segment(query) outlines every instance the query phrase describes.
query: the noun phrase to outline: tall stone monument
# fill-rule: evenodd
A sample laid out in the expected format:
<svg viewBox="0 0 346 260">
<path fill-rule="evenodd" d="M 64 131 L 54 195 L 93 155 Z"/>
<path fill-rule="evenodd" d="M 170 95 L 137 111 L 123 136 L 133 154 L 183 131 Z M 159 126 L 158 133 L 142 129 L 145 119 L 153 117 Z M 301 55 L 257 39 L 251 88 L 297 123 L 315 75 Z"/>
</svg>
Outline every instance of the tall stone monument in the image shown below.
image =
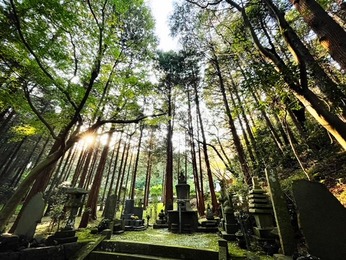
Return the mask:
<svg viewBox="0 0 346 260">
<path fill-rule="evenodd" d="M 177 201 L 177 210 L 168 210 L 167 214 L 168 216 L 167 223 L 168 221 L 168 227 L 171 232 L 180 233 L 188 233 L 195 232 L 198 227 L 198 222 L 197 211 L 191 210 L 190 199 L 190 186 L 191 185 L 187 184 L 185 174 L 181 173 L 178 179 L 178 184 L 176 185 Z"/>
</svg>

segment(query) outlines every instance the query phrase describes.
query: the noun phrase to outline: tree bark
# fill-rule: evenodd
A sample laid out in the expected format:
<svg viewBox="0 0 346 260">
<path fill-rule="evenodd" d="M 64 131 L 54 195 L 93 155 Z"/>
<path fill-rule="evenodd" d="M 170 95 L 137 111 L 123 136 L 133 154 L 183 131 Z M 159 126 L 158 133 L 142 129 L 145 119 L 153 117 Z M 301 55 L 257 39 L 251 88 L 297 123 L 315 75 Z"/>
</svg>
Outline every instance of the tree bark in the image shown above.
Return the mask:
<svg viewBox="0 0 346 260">
<path fill-rule="evenodd" d="M 197 201 L 197 208 L 200 216 L 201 216 L 205 214 L 205 208 L 204 197 L 200 187 L 200 182 L 199 180 L 197 163 L 194 136 L 194 131 L 192 119 L 191 103 L 190 98 L 190 91 L 191 90 L 187 89 L 188 109 L 188 134 L 190 143 L 191 153 L 192 166 L 194 179 Z"/>
<path fill-rule="evenodd" d="M 140 126 L 140 134 L 138 142 L 136 158 L 134 167 L 133 172 L 131 184 L 131 193 L 130 198 L 133 199 L 134 199 L 135 191 L 135 186 L 137 174 L 139 158 L 141 149 L 142 138 L 143 134 L 144 125 L 142 123 Z"/>
<path fill-rule="evenodd" d="M 202 145 L 204 157 L 207 173 L 209 185 L 209 189 L 212 202 L 212 211 L 215 212 L 218 210 L 219 206 L 216 197 L 214 185 L 213 176 L 211 171 L 211 167 L 208 152 L 207 144 L 206 139 L 202 117 L 200 109 L 199 98 L 196 82 L 193 82 L 192 84 L 194 91 L 194 99 L 199 120 L 200 131 L 202 138 Z"/>
<path fill-rule="evenodd" d="M 173 147 L 172 140 L 173 132 L 172 117 L 173 113 L 172 100 L 172 88 L 170 85 L 167 90 L 168 90 L 167 97 L 167 101 L 168 109 L 167 114 L 169 118 L 168 120 L 167 127 L 167 137 L 166 135 L 167 141 L 166 139 L 167 144 L 166 149 L 166 164 L 165 185 L 165 212 L 167 213 L 168 210 L 173 210 Z"/>
<path fill-rule="evenodd" d="M 315 0 L 290 0 L 297 10 L 300 13 L 304 20 L 315 33 L 318 37 L 320 43 L 329 53 L 334 60 L 339 63 L 342 69 L 346 71 L 346 33 L 344 29 L 331 17 L 328 14 Z"/>
</svg>

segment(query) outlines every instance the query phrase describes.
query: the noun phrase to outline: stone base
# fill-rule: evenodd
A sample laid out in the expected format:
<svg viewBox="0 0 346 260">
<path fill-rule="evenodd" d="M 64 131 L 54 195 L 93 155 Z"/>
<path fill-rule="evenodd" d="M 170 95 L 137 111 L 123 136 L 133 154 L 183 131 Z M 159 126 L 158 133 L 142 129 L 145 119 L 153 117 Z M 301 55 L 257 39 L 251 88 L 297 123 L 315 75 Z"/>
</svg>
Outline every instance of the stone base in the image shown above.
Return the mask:
<svg viewBox="0 0 346 260">
<path fill-rule="evenodd" d="M 198 220 L 197 211 L 181 211 L 180 214 L 180 218 L 179 215 L 179 211 L 175 210 L 169 210 L 168 213 L 168 227 L 171 232 L 178 232 L 187 233 L 191 233 L 197 230 L 198 224 Z M 179 221 L 181 221 L 181 226 L 179 229 Z"/>
<path fill-rule="evenodd" d="M 227 234 L 227 232 L 225 231 L 220 231 L 219 235 L 224 239 L 228 241 L 235 241 L 236 239 L 236 235 L 234 234 Z"/>
<path fill-rule="evenodd" d="M 133 227 L 139 226 L 143 226 L 144 224 L 144 220 L 140 219 L 124 219 L 124 224 L 125 228 L 127 226 L 135 226 Z"/>
<path fill-rule="evenodd" d="M 113 234 L 120 234 L 124 232 L 123 223 L 121 222 L 116 222 L 118 223 L 114 223 L 113 228 Z"/>
<path fill-rule="evenodd" d="M 153 224 L 153 229 L 159 229 L 168 228 L 168 223 L 160 224 L 161 223 L 157 223 Z"/>
<path fill-rule="evenodd" d="M 274 239 L 274 235 L 270 232 L 273 230 L 273 227 L 262 228 L 254 227 L 253 228 L 253 229 L 255 236 L 262 238 L 265 238 Z"/>
<path fill-rule="evenodd" d="M 207 227 L 199 226 L 196 231 L 199 232 L 210 233 L 214 233 L 218 232 L 218 228 L 217 226 L 215 227 Z"/>
<path fill-rule="evenodd" d="M 9 251 L 14 251 L 18 249 L 19 245 L 19 237 L 16 235 L 7 234 L 4 234 L 0 235 L 0 252 Z"/>
<path fill-rule="evenodd" d="M 143 225 L 141 226 L 125 226 L 124 229 L 126 231 L 141 231 L 146 229 L 147 228 Z"/>
<path fill-rule="evenodd" d="M 218 227 L 218 221 L 216 220 L 205 220 L 207 221 L 202 221 L 201 224 L 202 227 Z"/>
<path fill-rule="evenodd" d="M 197 229 L 193 227 L 189 224 L 182 224 L 180 228 L 179 226 L 180 225 L 176 223 L 172 223 L 170 229 L 171 232 L 174 233 L 194 233 L 192 232 L 197 231 Z"/>
<path fill-rule="evenodd" d="M 225 223 L 224 228 L 226 233 L 231 234 L 235 234 L 239 229 L 239 228 L 238 224 L 229 224 Z"/>
<path fill-rule="evenodd" d="M 48 237 L 46 243 L 48 245 L 53 245 L 69 243 L 76 242 L 78 238 L 78 237 L 75 236 L 75 230 L 60 230 L 62 231 L 58 231 L 53 235 Z"/>
</svg>

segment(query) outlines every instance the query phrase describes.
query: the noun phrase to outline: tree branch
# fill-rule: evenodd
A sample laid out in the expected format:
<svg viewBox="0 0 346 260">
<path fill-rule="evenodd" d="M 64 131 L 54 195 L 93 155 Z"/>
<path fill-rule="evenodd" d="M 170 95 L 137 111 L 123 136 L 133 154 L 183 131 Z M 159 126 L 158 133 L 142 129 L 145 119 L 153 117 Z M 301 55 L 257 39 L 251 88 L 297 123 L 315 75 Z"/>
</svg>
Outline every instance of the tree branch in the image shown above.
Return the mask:
<svg viewBox="0 0 346 260">
<path fill-rule="evenodd" d="M 195 5 L 199 6 L 199 7 L 204 9 L 208 7 L 208 6 L 212 6 L 217 5 L 223 1 L 224 0 L 218 0 L 214 2 L 209 2 L 205 5 L 203 5 L 197 2 L 198 1 L 186 0 L 188 2 Z"/>
<path fill-rule="evenodd" d="M 147 118 L 156 117 L 162 116 L 166 114 L 167 113 L 159 113 L 161 114 L 145 115 L 141 115 L 136 118 L 127 120 L 123 119 L 115 119 L 103 120 L 99 120 L 99 121 L 95 123 L 99 125 L 99 126 L 107 123 L 112 123 L 125 124 L 134 123 L 138 123 L 143 120 Z"/>
<path fill-rule="evenodd" d="M 26 98 L 31 109 L 36 115 L 39 119 L 46 127 L 50 133 L 52 137 L 56 140 L 59 138 L 55 135 L 53 128 L 48 124 L 48 123 L 38 110 L 36 109 L 31 100 L 29 91 L 26 84 L 23 85 L 23 90 Z"/>
<path fill-rule="evenodd" d="M 34 57 L 36 62 L 42 71 L 54 84 L 66 97 L 67 99 L 70 103 L 75 109 L 77 108 L 76 104 L 71 100 L 71 98 L 67 92 L 56 82 L 54 78 L 43 65 L 41 61 L 24 37 L 23 33 L 21 29 L 21 25 L 20 22 L 15 5 L 13 1 L 14 0 L 10 0 L 11 6 L 13 11 L 14 21 L 20 38 L 22 42 L 29 52 Z"/>
</svg>

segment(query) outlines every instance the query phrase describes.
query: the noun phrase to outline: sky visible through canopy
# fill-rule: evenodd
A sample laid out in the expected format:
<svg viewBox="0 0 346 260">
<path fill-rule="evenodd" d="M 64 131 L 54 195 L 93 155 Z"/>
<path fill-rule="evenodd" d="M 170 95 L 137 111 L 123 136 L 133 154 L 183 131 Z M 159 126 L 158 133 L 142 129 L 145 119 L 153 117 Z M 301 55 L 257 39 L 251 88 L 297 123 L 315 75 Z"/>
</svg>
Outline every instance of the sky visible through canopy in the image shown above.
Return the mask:
<svg viewBox="0 0 346 260">
<path fill-rule="evenodd" d="M 151 9 L 154 17 L 156 21 L 156 28 L 155 32 L 158 37 L 160 42 L 159 45 L 159 49 L 163 50 L 164 51 L 174 50 L 178 49 L 178 41 L 169 36 L 170 32 L 168 24 L 168 20 L 170 15 L 173 11 L 173 4 L 174 0 L 147 0 L 148 5 Z"/>
</svg>

